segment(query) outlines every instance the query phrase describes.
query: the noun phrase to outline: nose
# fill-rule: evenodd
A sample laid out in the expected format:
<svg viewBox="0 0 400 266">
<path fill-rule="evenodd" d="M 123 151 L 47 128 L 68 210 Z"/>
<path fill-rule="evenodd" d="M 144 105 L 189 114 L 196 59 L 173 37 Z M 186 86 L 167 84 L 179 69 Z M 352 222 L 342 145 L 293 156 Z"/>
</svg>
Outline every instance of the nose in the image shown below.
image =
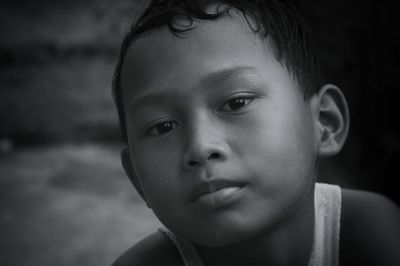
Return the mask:
<svg viewBox="0 0 400 266">
<path fill-rule="evenodd" d="M 205 123 L 204 118 L 201 122 L 197 122 L 189 131 L 186 138 L 185 149 L 183 156 L 183 165 L 186 170 L 191 170 L 195 168 L 204 167 L 208 164 L 223 161 L 227 159 L 229 154 L 229 148 L 224 139 L 224 135 L 220 127 L 211 125 L 211 123 Z"/>
</svg>

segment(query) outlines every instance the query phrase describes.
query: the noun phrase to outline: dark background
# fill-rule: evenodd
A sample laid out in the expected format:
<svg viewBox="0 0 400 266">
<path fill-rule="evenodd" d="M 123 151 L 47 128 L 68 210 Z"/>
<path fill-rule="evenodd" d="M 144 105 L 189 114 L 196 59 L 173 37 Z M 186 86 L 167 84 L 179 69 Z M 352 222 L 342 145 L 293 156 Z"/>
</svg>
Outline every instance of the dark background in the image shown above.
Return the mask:
<svg viewBox="0 0 400 266">
<path fill-rule="evenodd" d="M 0 3 L 0 249 L 0 265 L 107 265 L 128 246 L 155 229 L 159 224 L 142 203 L 124 175 L 118 161 L 119 131 L 116 112 L 112 101 L 110 86 L 121 40 L 130 23 L 147 2 L 122 0 L 60 1 L 40 0 L 36 1 L 8 0 Z M 344 187 L 380 192 L 400 204 L 400 196 L 396 187 L 400 159 L 399 92 L 400 26 L 399 10 L 394 1 L 301 0 L 300 6 L 315 35 L 319 50 L 326 82 L 337 84 L 343 91 L 349 102 L 351 117 L 350 136 L 342 153 L 334 158 L 321 162 L 320 181 L 340 184 Z"/>
</svg>

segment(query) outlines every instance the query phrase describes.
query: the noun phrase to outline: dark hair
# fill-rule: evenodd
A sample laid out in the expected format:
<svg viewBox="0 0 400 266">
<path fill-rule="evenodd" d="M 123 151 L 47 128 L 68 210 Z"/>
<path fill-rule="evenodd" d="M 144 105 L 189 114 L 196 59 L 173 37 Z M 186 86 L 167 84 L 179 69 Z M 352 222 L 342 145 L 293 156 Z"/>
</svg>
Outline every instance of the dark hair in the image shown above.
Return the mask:
<svg viewBox="0 0 400 266">
<path fill-rule="evenodd" d="M 167 26 L 172 33 L 179 37 L 185 32 L 195 27 L 192 22 L 196 20 L 214 20 L 230 14 L 231 9 L 235 9 L 241 12 L 245 18 L 251 30 L 262 33 L 264 38 L 268 37 L 274 51 L 276 59 L 285 66 L 297 81 L 305 99 L 309 99 L 316 91 L 320 83 L 319 66 L 315 48 L 309 31 L 298 11 L 296 4 L 289 0 L 171 0 L 152 0 L 148 7 L 132 26 L 123 41 L 118 62 L 113 79 L 113 95 L 118 111 L 123 140 L 127 141 L 126 125 L 120 83 L 121 71 L 126 53 L 131 43 L 143 35 L 163 26 Z M 206 8 L 213 4 L 220 5 L 215 13 L 207 13 Z M 183 17 L 188 20 L 189 25 L 183 26 L 178 24 L 178 20 Z"/>
</svg>

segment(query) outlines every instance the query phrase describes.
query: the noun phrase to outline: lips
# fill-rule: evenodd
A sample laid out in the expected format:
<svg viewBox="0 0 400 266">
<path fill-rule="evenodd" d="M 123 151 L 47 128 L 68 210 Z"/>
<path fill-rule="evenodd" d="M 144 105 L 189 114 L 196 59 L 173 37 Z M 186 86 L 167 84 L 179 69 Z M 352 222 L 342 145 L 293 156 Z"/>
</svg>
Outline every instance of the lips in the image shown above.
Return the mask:
<svg viewBox="0 0 400 266">
<path fill-rule="evenodd" d="M 225 194 L 226 194 L 226 192 L 234 191 L 243 187 L 244 185 L 243 183 L 235 181 L 218 179 L 214 179 L 214 180 L 205 181 L 201 182 L 194 187 L 190 194 L 190 201 L 193 202 L 210 195 Z"/>
</svg>

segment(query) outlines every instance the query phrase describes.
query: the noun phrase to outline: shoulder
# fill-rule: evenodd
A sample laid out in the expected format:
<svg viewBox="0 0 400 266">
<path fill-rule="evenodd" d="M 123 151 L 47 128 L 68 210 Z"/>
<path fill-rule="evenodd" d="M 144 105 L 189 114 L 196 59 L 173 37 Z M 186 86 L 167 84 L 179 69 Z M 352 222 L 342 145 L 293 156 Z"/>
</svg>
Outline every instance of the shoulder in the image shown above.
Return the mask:
<svg viewBox="0 0 400 266">
<path fill-rule="evenodd" d="M 400 211 L 398 206 L 390 200 L 384 196 L 376 193 L 356 190 L 342 189 L 343 196 L 340 248 L 341 265 L 400 265 Z"/>
<path fill-rule="evenodd" d="M 161 265 L 165 266 L 172 265 L 177 266 L 184 265 L 179 253 L 174 244 L 173 244 L 162 232 L 158 231 L 145 238 L 130 248 L 115 261 L 111 266 L 138 266 L 155 265 L 153 266 Z"/>
</svg>

